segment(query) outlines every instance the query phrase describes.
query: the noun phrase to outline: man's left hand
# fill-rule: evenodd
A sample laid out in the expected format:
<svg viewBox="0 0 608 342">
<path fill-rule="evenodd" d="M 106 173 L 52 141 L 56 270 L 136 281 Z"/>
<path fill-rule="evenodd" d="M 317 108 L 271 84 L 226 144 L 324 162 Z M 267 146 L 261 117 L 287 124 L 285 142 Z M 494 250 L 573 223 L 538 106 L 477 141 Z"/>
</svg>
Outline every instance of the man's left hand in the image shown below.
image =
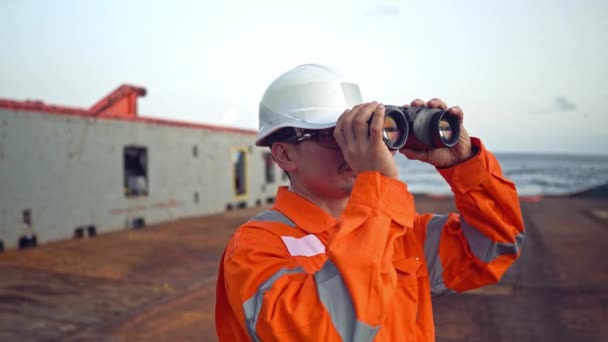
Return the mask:
<svg viewBox="0 0 608 342">
<path fill-rule="evenodd" d="M 446 147 L 440 148 L 436 148 L 426 151 L 413 150 L 405 147 L 399 151 L 409 159 L 419 160 L 441 168 L 450 167 L 470 159 L 474 155 L 469 134 L 463 126 L 463 113 L 459 106 L 452 107 L 448 109 L 447 104 L 440 99 L 434 98 L 426 103 L 422 100 L 418 99 L 411 102 L 411 107 L 423 107 L 438 108 L 444 110 L 457 117 L 460 124 L 460 135 L 457 144 L 450 148 Z"/>
</svg>

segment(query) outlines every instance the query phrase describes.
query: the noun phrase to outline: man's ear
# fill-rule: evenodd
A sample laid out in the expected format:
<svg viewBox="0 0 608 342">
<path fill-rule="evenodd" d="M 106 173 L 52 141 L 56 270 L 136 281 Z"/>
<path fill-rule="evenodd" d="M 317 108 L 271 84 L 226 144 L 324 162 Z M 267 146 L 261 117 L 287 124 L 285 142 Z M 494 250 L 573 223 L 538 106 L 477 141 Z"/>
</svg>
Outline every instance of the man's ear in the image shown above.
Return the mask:
<svg viewBox="0 0 608 342">
<path fill-rule="evenodd" d="M 297 169 L 296 164 L 294 159 L 295 155 L 295 151 L 293 145 L 281 142 L 277 142 L 272 144 L 271 149 L 272 156 L 274 160 L 281 169 L 287 172 L 291 172 Z"/>
</svg>

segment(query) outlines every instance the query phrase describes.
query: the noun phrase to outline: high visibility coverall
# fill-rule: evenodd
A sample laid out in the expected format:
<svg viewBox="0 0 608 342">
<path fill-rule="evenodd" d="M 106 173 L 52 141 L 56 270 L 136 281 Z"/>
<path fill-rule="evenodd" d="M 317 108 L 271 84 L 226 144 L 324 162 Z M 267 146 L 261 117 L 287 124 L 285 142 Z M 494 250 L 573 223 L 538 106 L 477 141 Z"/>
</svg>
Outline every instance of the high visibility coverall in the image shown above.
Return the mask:
<svg viewBox="0 0 608 342">
<path fill-rule="evenodd" d="M 216 330 L 221 341 L 435 341 L 431 294 L 464 291 L 497 282 L 519 255 L 524 236 L 524 230 L 518 198 L 514 185 L 503 177 L 498 163 L 477 138 L 472 138 L 473 145 L 478 151 L 472 159 L 453 167 L 438 170 L 452 188 L 459 214 L 437 215 L 416 213 L 413 198 L 404 183 L 373 172 L 364 172 L 357 176 L 350 198 L 341 217 L 336 219 L 306 199 L 284 187 L 279 189 L 274 207 L 254 217 L 235 232 L 225 250 L 221 262 L 217 286 L 216 309 Z"/>
</svg>

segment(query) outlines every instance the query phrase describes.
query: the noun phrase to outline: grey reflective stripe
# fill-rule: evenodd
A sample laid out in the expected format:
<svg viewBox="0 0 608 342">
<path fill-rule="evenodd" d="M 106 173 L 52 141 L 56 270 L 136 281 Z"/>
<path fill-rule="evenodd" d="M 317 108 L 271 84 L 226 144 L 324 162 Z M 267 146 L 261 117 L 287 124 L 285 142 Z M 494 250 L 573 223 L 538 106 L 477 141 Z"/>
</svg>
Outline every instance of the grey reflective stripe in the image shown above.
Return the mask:
<svg viewBox="0 0 608 342">
<path fill-rule="evenodd" d="M 372 341 L 375 337 L 380 327 L 373 327 L 357 320 L 355 316 L 355 313 L 351 297 L 338 270 L 332 262 L 328 259 L 322 268 L 314 276 L 317 287 L 318 295 L 321 301 L 329 313 L 333 324 L 343 341 Z"/>
<path fill-rule="evenodd" d="M 431 292 L 434 296 L 443 294 L 452 291 L 446 287 L 443 278 L 443 267 L 439 255 L 439 248 L 440 240 L 444 225 L 447 221 L 448 217 L 447 215 L 433 215 L 427 224 L 425 240 L 423 245 L 426 263 L 428 268 Z"/>
<path fill-rule="evenodd" d="M 515 243 L 498 243 L 491 240 L 467 223 L 461 215 L 461 226 L 465 237 L 473 254 L 479 259 L 487 263 L 491 262 L 499 256 L 508 254 L 515 255 L 519 254 L 524 238 L 524 233 L 519 233 L 515 238 Z"/>
<path fill-rule="evenodd" d="M 437 296 L 454 293 L 456 292 L 445 285 L 442 274 L 443 274 L 443 268 L 441 263 L 439 260 L 435 266 L 435 273 L 440 275 L 439 279 L 435 279 L 437 280 L 431 284 L 431 292 L 432 296 Z"/>
<path fill-rule="evenodd" d="M 306 273 L 302 267 L 298 267 L 290 270 L 285 268 L 281 269 L 273 275 L 260 286 L 254 295 L 243 303 L 243 307 L 245 314 L 245 320 L 249 334 L 253 341 L 260 341 L 257 335 L 256 326 L 262 305 L 264 293 L 271 288 L 274 283 L 282 276 L 287 274 L 302 273 Z"/>
<path fill-rule="evenodd" d="M 248 221 L 269 221 L 282 223 L 291 227 L 296 227 L 295 223 L 286 216 L 278 211 L 270 209 L 260 213 Z"/>
</svg>

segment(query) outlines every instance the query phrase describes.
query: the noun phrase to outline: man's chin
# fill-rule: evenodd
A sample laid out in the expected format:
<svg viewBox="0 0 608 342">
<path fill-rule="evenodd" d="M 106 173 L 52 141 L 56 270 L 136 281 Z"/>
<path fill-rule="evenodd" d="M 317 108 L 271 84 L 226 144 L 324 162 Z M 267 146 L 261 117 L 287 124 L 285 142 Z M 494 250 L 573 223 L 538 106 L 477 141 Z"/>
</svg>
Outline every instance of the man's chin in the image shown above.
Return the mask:
<svg viewBox="0 0 608 342">
<path fill-rule="evenodd" d="M 349 196 L 354 186 L 355 180 L 355 176 L 353 173 L 351 178 L 350 176 L 349 179 L 346 180 L 343 187 L 348 194 Z"/>
<path fill-rule="evenodd" d="M 353 188 L 355 182 L 355 178 L 354 175 L 350 176 L 352 175 L 341 174 L 339 178 L 334 180 L 333 185 L 334 189 L 338 191 L 339 194 L 340 192 L 340 196 L 346 196 L 346 197 L 350 196 L 350 194 Z"/>
<path fill-rule="evenodd" d="M 340 174 L 346 177 L 352 178 L 356 178 L 356 175 L 351 168 L 347 166 L 347 167 L 340 169 Z"/>
</svg>

